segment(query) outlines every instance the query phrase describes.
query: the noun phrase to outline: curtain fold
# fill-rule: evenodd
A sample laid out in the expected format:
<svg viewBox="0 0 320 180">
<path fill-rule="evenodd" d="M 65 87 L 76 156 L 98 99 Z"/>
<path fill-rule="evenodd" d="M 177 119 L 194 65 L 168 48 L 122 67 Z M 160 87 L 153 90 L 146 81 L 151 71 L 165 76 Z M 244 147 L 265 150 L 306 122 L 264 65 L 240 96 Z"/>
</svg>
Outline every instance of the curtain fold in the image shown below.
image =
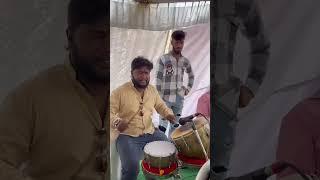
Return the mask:
<svg viewBox="0 0 320 180">
<path fill-rule="evenodd" d="M 179 28 L 186 27 L 194 25 L 199 24 L 209 23 L 210 19 L 210 1 L 187 2 L 169 3 L 147 4 L 138 3 L 131 0 L 112 0 L 110 3 L 110 21 L 111 27 L 125 28 L 130 29 L 141 29 L 155 31 L 162 31 Z"/>
<path fill-rule="evenodd" d="M 230 176 L 235 176 L 247 173 L 253 170 L 269 165 L 275 161 L 275 153 L 277 148 L 278 134 L 282 119 L 294 106 L 305 98 L 315 93 L 320 87 L 320 63 L 317 43 L 320 39 L 319 33 L 320 27 L 320 12 L 317 10 L 320 5 L 320 1 L 315 0 L 295 1 L 259 0 L 262 17 L 271 42 L 271 53 L 268 70 L 265 80 L 255 98 L 248 107 L 239 111 L 239 121 L 236 138 L 236 143 L 230 163 Z M 235 53 L 235 74 L 245 79 L 246 73 L 250 58 L 249 53 L 249 45 L 246 39 L 241 36 L 239 36 Z"/>
</svg>

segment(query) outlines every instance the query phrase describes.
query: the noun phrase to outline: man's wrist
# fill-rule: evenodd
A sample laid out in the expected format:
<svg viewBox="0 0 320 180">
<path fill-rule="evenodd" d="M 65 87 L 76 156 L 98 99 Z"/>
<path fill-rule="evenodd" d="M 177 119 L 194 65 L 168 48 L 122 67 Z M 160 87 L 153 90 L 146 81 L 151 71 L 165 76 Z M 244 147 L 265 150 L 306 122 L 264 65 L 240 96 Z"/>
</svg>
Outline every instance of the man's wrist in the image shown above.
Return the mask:
<svg viewBox="0 0 320 180">
<path fill-rule="evenodd" d="M 192 87 L 189 87 L 189 85 L 186 89 L 188 93 L 191 91 Z"/>
<path fill-rule="evenodd" d="M 113 123 L 113 127 L 116 129 L 118 129 L 118 127 L 121 121 L 121 118 L 117 118 Z"/>
<path fill-rule="evenodd" d="M 246 84 L 241 84 L 244 86 L 248 88 L 252 93 L 254 95 L 256 94 L 260 86 L 261 85 L 254 80 L 255 79 L 248 78 L 246 82 L 244 83 Z"/>
</svg>

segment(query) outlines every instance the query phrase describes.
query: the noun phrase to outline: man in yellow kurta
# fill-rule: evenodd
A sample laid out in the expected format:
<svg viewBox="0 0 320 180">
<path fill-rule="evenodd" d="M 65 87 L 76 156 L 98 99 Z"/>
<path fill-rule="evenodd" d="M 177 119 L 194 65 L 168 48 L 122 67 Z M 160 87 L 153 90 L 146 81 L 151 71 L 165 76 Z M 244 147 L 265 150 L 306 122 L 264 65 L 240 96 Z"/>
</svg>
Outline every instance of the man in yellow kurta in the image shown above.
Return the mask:
<svg viewBox="0 0 320 180">
<path fill-rule="evenodd" d="M 149 84 L 150 76 L 150 72 L 153 68 L 153 64 L 148 60 L 142 57 L 137 57 L 132 61 L 131 70 L 132 82 L 127 82 L 113 91 L 110 100 L 111 128 L 117 131 L 121 134 L 116 138 L 116 147 L 119 154 L 122 166 L 121 170 L 122 174 L 121 180 L 136 180 L 139 172 L 139 162 L 143 157 L 143 148 L 147 143 L 158 140 L 167 141 L 167 138 L 164 133 L 154 127 L 152 120 L 152 114 L 154 109 L 162 116 L 174 124 L 175 120 L 175 117 L 171 109 L 169 109 L 161 98 L 155 87 Z"/>
<path fill-rule="evenodd" d="M 109 75 L 108 44 L 108 36 L 106 20 L 108 16 L 106 11 L 107 1 L 103 0 L 90 1 L 86 0 L 71 0 L 68 11 L 68 27 L 67 31 L 69 56 L 65 64 L 57 65 L 46 70 L 20 85 L 9 94 L 1 104 L 0 109 L 0 180 L 7 180 L 86 180 L 108 180 L 108 164 L 109 150 L 107 146 L 108 138 L 105 126 L 108 96 L 106 79 Z"/>
</svg>

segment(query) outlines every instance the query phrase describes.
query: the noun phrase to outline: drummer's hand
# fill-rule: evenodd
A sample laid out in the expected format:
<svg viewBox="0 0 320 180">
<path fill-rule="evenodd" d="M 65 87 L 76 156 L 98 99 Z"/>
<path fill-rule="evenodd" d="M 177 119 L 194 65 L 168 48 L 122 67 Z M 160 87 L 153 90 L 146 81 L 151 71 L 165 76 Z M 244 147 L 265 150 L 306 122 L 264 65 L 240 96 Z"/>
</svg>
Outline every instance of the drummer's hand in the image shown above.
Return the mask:
<svg viewBox="0 0 320 180">
<path fill-rule="evenodd" d="M 166 116 L 166 118 L 170 123 L 175 124 L 176 119 L 174 115 L 170 114 Z"/>
<path fill-rule="evenodd" d="M 254 97 L 254 95 L 249 88 L 245 86 L 241 86 L 240 89 L 239 104 L 239 108 L 243 108 L 247 106 Z"/>
<path fill-rule="evenodd" d="M 124 121 L 120 121 L 120 122 L 117 128 L 119 132 L 122 132 L 128 128 L 128 123 Z"/>
<path fill-rule="evenodd" d="M 186 87 L 182 86 L 182 89 L 184 90 L 184 94 L 186 97 L 189 93 L 189 91 Z"/>
</svg>

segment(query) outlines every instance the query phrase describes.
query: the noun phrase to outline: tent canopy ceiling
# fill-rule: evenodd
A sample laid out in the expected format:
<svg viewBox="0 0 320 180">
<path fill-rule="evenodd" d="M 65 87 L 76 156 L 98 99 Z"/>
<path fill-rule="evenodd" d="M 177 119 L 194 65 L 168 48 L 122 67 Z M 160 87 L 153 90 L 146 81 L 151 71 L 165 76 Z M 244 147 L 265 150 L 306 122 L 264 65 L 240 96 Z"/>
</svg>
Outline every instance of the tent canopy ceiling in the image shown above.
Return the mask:
<svg viewBox="0 0 320 180">
<path fill-rule="evenodd" d="M 140 29 L 154 31 L 162 31 L 180 28 L 193 26 L 193 25 L 209 23 L 210 21 L 210 1 L 176 1 L 167 1 L 163 0 L 157 1 L 152 1 L 157 3 L 140 3 L 134 0 L 112 0 L 110 6 L 110 18 L 111 27 L 123 28 L 130 29 Z"/>
<path fill-rule="evenodd" d="M 210 2 L 210 0 L 209 1 L 207 0 L 134 0 L 134 1 L 142 3 L 170 3 L 185 2 L 196 2 L 205 1 Z"/>
</svg>

